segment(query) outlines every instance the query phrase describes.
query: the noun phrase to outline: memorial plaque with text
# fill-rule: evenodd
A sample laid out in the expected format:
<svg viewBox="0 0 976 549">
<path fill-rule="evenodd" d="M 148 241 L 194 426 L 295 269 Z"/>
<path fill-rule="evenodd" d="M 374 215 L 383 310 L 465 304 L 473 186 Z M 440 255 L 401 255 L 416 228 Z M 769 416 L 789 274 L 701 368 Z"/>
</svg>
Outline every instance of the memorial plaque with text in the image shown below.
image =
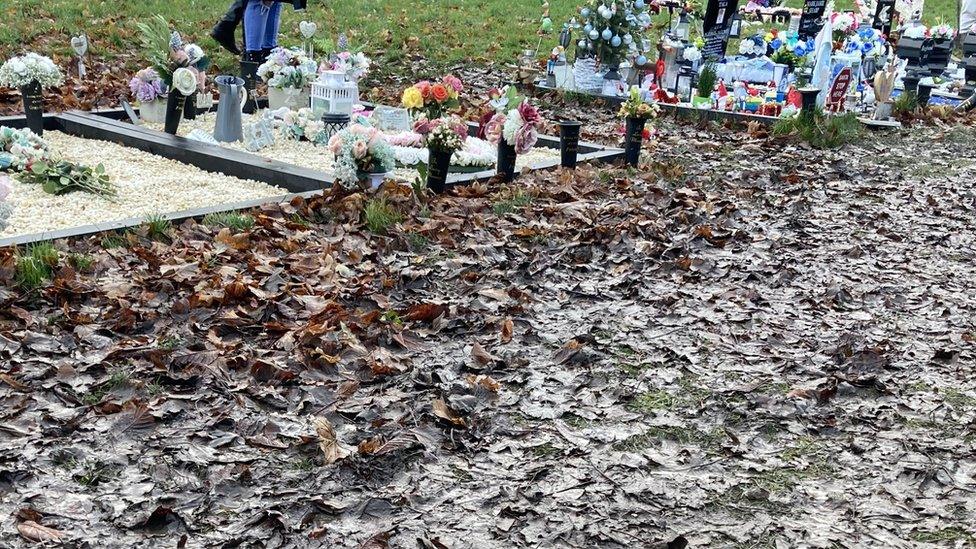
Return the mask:
<svg viewBox="0 0 976 549">
<path fill-rule="evenodd" d="M 805 40 L 816 37 L 822 27 L 822 21 L 827 3 L 827 0 L 805 0 L 802 10 L 798 32 L 800 40 Z"/>
<path fill-rule="evenodd" d="M 738 0 L 709 0 L 706 10 L 703 25 L 703 31 L 705 43 L 702 54 L 703 58 L 713 60 L 721 58 L 725 55 L 730 33 L 732 17 L 737 8 Z"/>
</svg>

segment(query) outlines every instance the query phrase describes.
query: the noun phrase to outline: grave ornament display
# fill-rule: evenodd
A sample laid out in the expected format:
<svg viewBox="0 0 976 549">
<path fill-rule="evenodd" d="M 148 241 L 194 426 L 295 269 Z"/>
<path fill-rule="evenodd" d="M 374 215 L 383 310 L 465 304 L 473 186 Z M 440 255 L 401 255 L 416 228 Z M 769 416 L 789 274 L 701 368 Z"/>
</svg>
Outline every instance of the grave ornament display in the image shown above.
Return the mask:
<svg viewBox="0 0 976 549">
<path fill-rule="evenodd" d="M 86 35 L 82 34 L 71 38 L 70 42 L 73 49 L 78 57 L 77 67 L 79 79 L 84 79 L 86 75 L 85 58 L 88 52 L 89 42 Z"/>
<path fill-rule="evenodd" d="M 368 183 L 373 187 L 378 187 L 385 177 L 395 166 L 395 157 L 392 149 L 386 141 L 380 138 L 377 129 L 359 125 L 353 125 L 337 134 L 330 139 L 328 146 L 335 156 L 334 170 L 336 182 L 348 188 L 353 188 L 362 183 Z"/>
<path fill-rule="evenodd" d="M 651 18 L 644 0 L 589 0 L 579 9 L 579 16 L 582 23 L 582 36 L 576 45 L 578 57 L 593 57 L 602 65 L 608 69 L 605 78 L 612 80 L 620 80 L 617 70 L 622 62 L 629 59 L 635 59 L 646 53 L 644 40 L 645 32 L 651 25 Z"/>
<path fill-rule="evenodd" d="M 188 98 L 195 98 L 196 94 L 206 88 L 206 71 L 210 66 L 210 60 L 198 45 L 184 42 L 179 32 L 171 31 L 166 20 L 161 15 L 157 15 L 148 22 L 137 23 L 141 43 L 146 50 L 152 68 L 168 89 L 165 120 L 165 131 L 175 135 Z M 188 103 L 195 106 L 195 100 Z"/>
<path fill-rule="evenodd" d="M 427 186 L 432 190 L 439 193 L 444 191 L 453 154 L 463 148 L 467 136 L 466 125 L 458 119 L 454 120 L 448 119 L 439 119 L 432 122 L 433 127 L 426 137 L 426 144 L 428 149 Z"/>
<path fill-rule="evenodd" d="M 661 108 L 655 103 L 647 103 L 641 97 L 639 92 L 636 88 L 632 88 L 627 100 L 622 105 L 619 113 L 625 122 L 625 156 L 627 164 L 637 168 L 648 120 L 655 119 Z"/>
<path fill-rule="evenodd" d="M 310 105 L 310 96 L 311 84 L 318 74 L 318 66 L 314 60 L 307 56 L 305 51 L 294 49 L 288 49 L 279 47 L 272 51 L 265 62 L 258 67 L 257 76 L 268 85 L 268 103 L 270 109 L 274 110 L 285 107 L 293 110 Z"/>
<path fill-rule="evenodd" d="M 20 89 L 28 125 L 31 130 L 39 136 L 43 134 L 43 88 L 59 86 L 63 83 L 63 75 L 55 63 L 48 57 L 31 52 L 20 56 L 16 56 L 6 61 L 0 68 L 0 86 Z"/>
<path fill-rule="evenodd" d="M 147 68 L 138 71 L 129 83 L 130 92 L 138 104 L 141 116 L 144 121 L 152 123 L 163 123 L 165 119 L 167 87 L 154 68 Z"/>
<path fill-rule="evenodd" d="M 485 128 L 486 135 L 489 141 L 498 146 L 497 172 L 503 181 L 508 182 L 514 180 L 517 155 L 529 152 L 535 144 L 543 121 L 540 113 L 527 99 L 519 95 L 514 87 L 506 87 L 490 103 L 495 111 Z"/>
</svg>

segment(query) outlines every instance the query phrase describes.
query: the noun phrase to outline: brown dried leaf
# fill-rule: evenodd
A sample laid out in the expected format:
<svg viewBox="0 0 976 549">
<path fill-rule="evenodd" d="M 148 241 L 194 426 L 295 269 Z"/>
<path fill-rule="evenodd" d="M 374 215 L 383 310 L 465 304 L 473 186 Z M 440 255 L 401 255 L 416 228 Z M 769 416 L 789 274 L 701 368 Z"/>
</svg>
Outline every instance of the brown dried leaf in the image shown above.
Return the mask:
<svg viewBox="0 0 976 549">
<path fill-rule="evenodd" d="M 466 422 L 459 414 L 449 407 L 443 399 L 434 399 L 432 406 L 434 414 L 438 417 L 460 427 L 466 427 Z"/>
<path fill-rule="evenodd" d="M 314 426 L 320 441 L 320 447 L 324 455 L 327 464 L 331 464 L 350 455 L 351 450 L 343 446 L 338 439 L 335 431 L 329 420 L 323 417 L 314 418 Z"/>
<path fill-rule="evenodd" d="M 44 526 L 33 521 L 26 521 L 17 525 L 17 529 L 21 536 L 28 540 L 36 542 L 55 541 L 60 542 L 63 533 L 55 529 Z"/>
<path fill-rule="evenodd" d="M 506 318 L 502 323 L 500 339 L 501 339 L 501 343 L 508 343 L 513 339 L 514 324 L 512 318 Z"/>
</svg>

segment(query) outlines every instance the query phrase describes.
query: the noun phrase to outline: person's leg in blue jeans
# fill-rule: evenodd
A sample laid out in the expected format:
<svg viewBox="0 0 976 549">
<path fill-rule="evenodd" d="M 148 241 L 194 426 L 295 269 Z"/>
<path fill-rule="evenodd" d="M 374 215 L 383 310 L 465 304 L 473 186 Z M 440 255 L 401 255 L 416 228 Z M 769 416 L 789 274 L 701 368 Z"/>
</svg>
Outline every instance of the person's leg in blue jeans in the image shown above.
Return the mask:
<svg viewBox="0 0 976 549">
<path fill-rule="evenodd" d="M 247 4 L 244 14 L 245 44 L 247 52 L 260 52 L 263 48 L 268 20 L 274 3 L 266 3 L 260 0 L 250 0 Z"/>
<path fill-rule="evenodd" d="M 264 28 L 263 49 L 269 52 L 278 46 L 277 38 L 279 33 L 282 5 L 280 2 L 276 2 L 270 7 L 270 11 Z"/>
</svg>

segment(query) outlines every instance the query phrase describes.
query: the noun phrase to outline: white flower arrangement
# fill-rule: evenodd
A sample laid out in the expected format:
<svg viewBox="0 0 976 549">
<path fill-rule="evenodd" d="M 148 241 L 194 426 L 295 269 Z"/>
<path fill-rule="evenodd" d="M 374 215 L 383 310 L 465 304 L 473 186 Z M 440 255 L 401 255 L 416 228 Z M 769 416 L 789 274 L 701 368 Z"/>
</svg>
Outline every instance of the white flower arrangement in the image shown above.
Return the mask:
<svg viewBox="0 0 976 549">
<path fill-rule="evenodd" d="M 695 46 L 692 45 L 685 48 L 683 54 L 683 59 L 692 63 L 699 61 L 702 57 L 701 51 Z"/>
<path fill-rule="evenodd" d="M 304 139 L 309 141 L 316 145 L 326 145 L 327 141 L 325 133 L 325 125 L 323 121 L 315 116 L 311 108 L 302 108 L 297 111 L 290 110 L 282 116 L 283 125 L 282 130 L 283 135 L 286 139 L 299 140 Z"/>
<path fill-rule="evenodd" d="M 48 142 L 28 129 L 19 130 L 4 126 L 0 130 L 0 170 L 24 171 L 33 162 L 50 160 L 52 156 Z"/>
<path fill-rule="evenodd" d="M 758 56 L 765 55 L 767 51 L 767 44 L 762 38 L 757 35 L 753 37 L 744 39 L 739 44 L 739 54 L 747 56 Z"/>
<path fill-rule="evenodd" d="M 433 128 L 427 137 L 427 145 L 429 149 L 447 152 L 448 151 L 456 151 L 462 149 L 467 135 L 462 136 L 457 130 L 456 126 L 448 121 L 444 120 Z M 464 126 L 462 123 L 461 127 L 463 130 Z"/>
<path fill-rule="evenodd" d="M 306 53 L 300 50 L 276 48 L 265 63 L 258 67 L 258 76 L 271 87 L 279 89 L 303 89 L 317 77 L 317 66 L 314 60 L 308 57 Z"/>
<path fill-rule="evenodd" d="M 24 55 L 11 58 L 0 67 L 0 86 L 15 88 L 25 87 L 35 82 L 39 83 L 44 88 L 60 86 L 63 82 L 63 76 L 57 65 L 48 57 L 31 52 Z"/>
<path fill-rule="evenodd" d="M 348 81 L 353 82 L 357 82 L 368 74 L 370 68 L 372 63 L 370 58 L 361 52 L 355 53 L 346 52 L 338 53 L 334 62 L 332 63 L 331 70 L 339 71 L 344 73 Z"/>
<path fill-rule="evenodd" d="M 497 158 L 496 148 L 490 143 L 484 140 L 473 137 L 468 137 L 464 144 L 462 149 L 454 151 L 450 165 L 455 166 L 481 168 L 479 167 L 489 168 L 493 166 Z M 405 166 L 414 166 L 421 163 L 425 164 L 429 163 L 429 150 L 425 148 L 417 148 L 401 146 L 393 146 L 396 161 Z"/>
<path fill-rule="evenodd" d="M 356 124 L 331 137 L 328 146 L 335 156 L 334 171 L 336 182 L 350 188 L 354 187 L 365 174 L 387 173 L 395 169 L 395 157 L 392 148 L 381 136 L 377 129 Z"/>
<path fill-rule="evenodd" d="M 935 41 L 940 42 L 950 41 L 955 37 L 956 33 L 955 29 L 949 25 L 944 23 L 942 23 L 930 29 L 930 35 Z"/>
<path fill-rule="evenodd" d="M 916 24 L 906 28 L 901 32 L 901 36 L 906 38 L 919 40 L 924 39 L 927 37 L 929 31 L 924 25 L 920 24 Z"/>
<path fill-rule="evenodd" d="M 852 14 L 848 12 L 835 12 L 831 19 L 831 30 L 835 32 L 840 32 L 846 34 L 853 32 L 857 27 L 857 22 Z"/>
</svg>

